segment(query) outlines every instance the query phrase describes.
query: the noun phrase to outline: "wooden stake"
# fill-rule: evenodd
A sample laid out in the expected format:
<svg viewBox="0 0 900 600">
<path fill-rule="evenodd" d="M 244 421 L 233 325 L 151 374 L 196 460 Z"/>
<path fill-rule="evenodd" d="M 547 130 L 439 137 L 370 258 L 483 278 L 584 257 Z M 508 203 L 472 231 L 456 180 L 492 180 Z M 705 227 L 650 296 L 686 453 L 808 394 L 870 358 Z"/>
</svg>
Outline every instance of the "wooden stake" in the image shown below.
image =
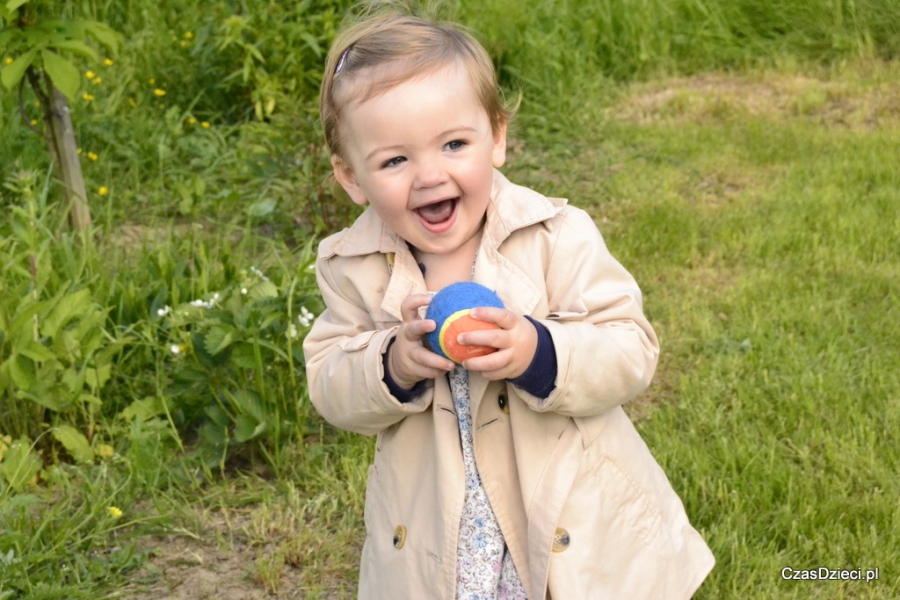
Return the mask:
<svg viewBox="0 0 900 600">
<path fill-rule="evenodd" d="M 51 102 L 50 119 L 50 145 L 59 176 L 64 186 L 66 200 L 69 211 L 69 221 L 74 230 L 84 239 L 88 236 L 92 221 L 74 133 L 68 101 L 58 89 L 50 83 L 50 98 Z"/>
</svg>

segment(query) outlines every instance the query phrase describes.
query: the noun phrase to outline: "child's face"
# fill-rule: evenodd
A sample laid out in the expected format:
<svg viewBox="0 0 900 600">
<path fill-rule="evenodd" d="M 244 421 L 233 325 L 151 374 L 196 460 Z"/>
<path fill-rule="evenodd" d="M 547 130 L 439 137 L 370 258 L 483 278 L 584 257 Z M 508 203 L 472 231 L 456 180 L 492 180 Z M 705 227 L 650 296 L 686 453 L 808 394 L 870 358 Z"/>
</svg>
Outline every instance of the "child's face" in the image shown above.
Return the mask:
<svg viewBox="0 0 900 600">
<path fill-rule="evenodd" d="M 356 204 L 370 203 L 387 226 L 421 253 L 451 254 L 480 233 L 492 186 L 492 167 L 501 167 L 505 160 L 506 138 L 505 122 L 499 131 L 493 132 L 488 114 L 478 99 L 469 77 L 461 66 L 450 64 L 427 75 L 404 82 L 375 97 L 347 106 L 343 115 L 342 138 L 346 140 L 345 160 L 332 159 L 336 178 Z"/>
</svg>

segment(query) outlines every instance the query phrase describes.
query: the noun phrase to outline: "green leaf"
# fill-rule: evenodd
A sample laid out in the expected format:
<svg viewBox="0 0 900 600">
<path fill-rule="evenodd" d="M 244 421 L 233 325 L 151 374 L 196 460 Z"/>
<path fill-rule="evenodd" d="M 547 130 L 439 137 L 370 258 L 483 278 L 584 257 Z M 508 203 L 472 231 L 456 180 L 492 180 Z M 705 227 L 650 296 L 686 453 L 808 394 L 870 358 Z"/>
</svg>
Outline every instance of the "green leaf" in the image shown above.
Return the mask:
<svg viewBox="0 0 900 600">
<path fill-rule="evenodd" d="M 4 455 L 3 461 L 0 465 L 0 473 L 6 480 L 9 485 L 19 493 L 29 484 L 42 468 L 42 460 L 32 451 L 30 439 L 23 438 L 13 443 Z"/>
<path fill-rule="evenodd" d="M 47 362 L 55 360 L 56 356 L 47 348 L 36 342 L 31 341 L 28 345 L 22 348 L 17 349 L 17 353 L 27 357 L 36 362 Z"/>
<path fill-rule="evenodd" d="M 9 359 L 1 364 L 0 365 L 0 395 L 2 395 L 11 382 L 10 369 L 10 364 L 12 359 Z"/>
<path fill-rule="evenodd" d="M 34 373 L 34 365 L 30 358 L 17 354 L 11 358 L 9 363 L 10 375 L 14 386 L 21 390 L 28 390 L 32 388 L 35 382 Z"/>
<path fill-rule="evenodd" d="M 24 391 L 19 391 L 16 395 L 17 398 L 29 400 L 41 406 L 43 406 L 56 412 L 63 412 L 71 406 L 69 395 L 62 387 L 57 385 L 44 390 L 40 390 L 40 395 Z"/>
<path fill-rule="evenodd" d="M 36 496 L 29 494 L 19 494 L 7 500 L 4 500 L 3 505 L 4 509 L 10 511 L 20 508 L 26 508 L 30 506 L 47 503 L 46 501 Z"/>
<path fill-rule="evenodd" d="M 0 73 L 0 80 L 6 89 L 11 90 L 17 85 L 24 75 L 28 67 L 32 64 L 37 53 L 37 49 L 32 49 L 17 58 L 10 64 L 4 67 Z"/>
<path fill-rule="evenodd" d="M 266 412 L 264 408 L 263 403 L 255 393 L 244 390 L 236 390 L 233 394 L 225 392 L 230 401 L 239 409 L 241 414 L 247 414 L 252 416 L 256 422 L 266 422 Z"/>
<path fill-rule="evenodd" d="M 86 437 L 73 427 L 68 425 L 59 425 L 52 429 L 53 436 L 62 444 L 73 458 L 80 464 L 88 464 L 94 461 L 94 453 Z"/>
<path fill-rule="evenodd" d="M 256 368 L 256 362 L 255 353 L 252 345 L 248 343 L 240 343 L 234 347 L 231 357 L 231 361 L 237 368 L 252 370 Z"/>
<path fill-rule="evenodd" d="M 148 397 L 141 400 L 134 401 L 130 405 L 120 412 L 118 416 L 129 421 L 138 416 L 142 421 L 147 421 L 154 417 L 165 414 L 166 410 L 163 398 L 153 397 Z"/>
<path fill-rule="evenodd" d="M 75 99 L 76 94 L 81 84 L 80 75 L 78 69 L 71 62 L 54 52 L 47 50 L 42 50 L 41 53 L 43 59 L 44 69 L 54 85 L 71 101 Z"/>
<path fill-rule="evenodd" d="M 118 53 L 121 35 L 105 24 L 97 21 L 83 21 L 81 23 L 85 30 L 101 44 L 110 50 L 114 55 Z"/>
<path fill-rule="evenodd" d="M 65 326 L 68 322 L 74 318 L 83 316 L 89 311 L 91 299 L 90 292 L 88 288 L 84 288 L 59 299 L 50 312 L 40 325 L 40 333 L 45 337 L 52 338 L 56 336 L 59 329 Z"/>
<path fill-rule="evenodd" d="M 85 382 L 86 374 L 75 368 L 70 367 L 64 370 L 61 380 L 71 394 L 77 394 L 83 390 Z"/>
<path fill-rule="evenodd" d="M 96 51 L 82 42 L 75 40 L 62 40 L 60 41 L 51 43 L 50 46 L 59 50 L 63 50 L 71 52 L 94 61 L 98 60 Z"/>
<path fill-rule="evenodd" d="M 249 415 L 241 415 L 237 417 L 237 421 L 234 432 L 235 438 L 238 442 L 245 442 L 256 437 L 266 430 L 266 422 L 259 422 L 253 417 Z"/>
<path fill-rule="evenodd" d="M 261 218 L 270 215 L 274 210 L 277 204 L 277 201 L 273 199 L 267 199 L 256 202 L 245 209 L 245 213 L 250 217 L 255 218 Z"/>
<path fill-rule="evenodd" d="M 97 407 L 101 407 L 103 403 L 101 399 L 93 395 L 87 393 L 83 393 L 79 395 L 78 400 L 82 403 L 92 404 Z"/>
<path fill-rule="evenodd" d="M 85 380 L 87 384 L 91 389 L 96 390 L 101 389 L 110 378 L 111 376 L 111 365 L 107 364 L 98 368 L 87 368 L 85 374 L 86 378 Z"/>
<path fill-rule="evenodd" d="M 204 342 L 205 348 L 209 354 L 214 356 L 230 346 L 234 339 L 234 328 L 223 326 L 214 326 L 209 329 L 206 335 Z"/>
<path fill-rule="evenodd" d="M 251 299 L 256 300 L 267 298 L 278 297 L 278 289 L 271 281 L 265 280 L 259 282 L 250 289 L 248 294 Z"/>
<path fill-rule="evenodd" d="M 15 29 L 8 29 L 0 32 L 0 51 L 1 51 L 15 38 L 21 36 L 20 30 Z M 0 7 L 0 16 L 2 16 L 2 7 Z"/>
<path fill-rule="evenodd" d="M 28 0 L 8 0 L 6 3 L 6 8 L 11 12 L 17 10 L 21 6 L 30 1 Z"/>
</svg>

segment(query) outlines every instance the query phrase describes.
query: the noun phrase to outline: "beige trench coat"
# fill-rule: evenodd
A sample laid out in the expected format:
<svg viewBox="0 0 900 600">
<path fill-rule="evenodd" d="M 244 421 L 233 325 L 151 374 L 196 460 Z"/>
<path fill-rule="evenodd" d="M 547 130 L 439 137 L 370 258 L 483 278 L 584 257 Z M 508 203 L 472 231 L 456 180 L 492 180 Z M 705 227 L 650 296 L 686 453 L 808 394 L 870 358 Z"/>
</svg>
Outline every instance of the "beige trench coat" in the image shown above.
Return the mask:
<svg viewBox="0 0 900 600">
<path fill-rule="evenodd" d="M 593 221 L 585 212 L 511 183 L 497 172 L 473 279 L 495 290 L 510 310 L 539 319 L 551 333 L 559 363 L 556 389 L 541 401 L 507 382 L 490 382 L 473 372 L 470 377 L 476 465 L 529 599 L 677 599 L 690 597 L 715 563 L 710 550 L 689 523 L 680 500 L 620 406 L 648 386 L 658 359 L 658 341 L 642 310 L 641 294 L 633 278 L 609 253 Z M 447 378 L 435 379 L 421 396 L 406 405 L 395 400 L 383 382 L 382 356 L 401 319 L 399 304 L 408 295 L 426 291 L 424 279 L 406 243 L 388 230 L 370 208 L 348 229 L 324 240 L 319 249 L 317 276 L 326 307 L 304 342 L 310 398 L 323 417 L 337 427 L 377 436 L 375 461 L 369 470 L 365 510 L 366 536 L 361 565 L 359 597 L 369 599 L 454 599 L 456 577 L 456 546 L 465 486 L 458 426 Z"/>
</svg>

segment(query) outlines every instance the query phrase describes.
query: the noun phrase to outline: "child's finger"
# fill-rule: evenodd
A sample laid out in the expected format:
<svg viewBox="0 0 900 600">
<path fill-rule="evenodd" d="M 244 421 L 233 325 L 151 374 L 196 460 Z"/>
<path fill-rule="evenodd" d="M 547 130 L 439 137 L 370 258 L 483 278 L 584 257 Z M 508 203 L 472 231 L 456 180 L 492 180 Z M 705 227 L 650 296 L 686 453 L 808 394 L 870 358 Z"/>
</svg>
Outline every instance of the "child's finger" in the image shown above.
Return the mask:
<svg viewBox="0 0 900 600">
<path fill-rule="evenodd" d="M 474 318 L 483 321 L 494 323 L 502 329 L 507 329 L 511 328 L 516 324 L 517 318 L 516 314 L 509 310 L 504 308 L 490 307 L 478 307 L 471 310 L 470 315 Z"/>
<path fill-rule="evenodd" d="M 463 366 L 470 371 L 478 371 L 486 380 L 500 380 L 506 378 L 510 373 L 510 358 L 507 351 L 498 351 L 498 352 L 483 356 L 468 359 L 463 362 Z"/>
<path fill-rule="evenodd" d="M 509 333 L 501 329 L 485 329 L 469 331 L 459 334 L 457 338 L 457 342 L 462 345 L 481 346 L 487 346 L 495 348 L 504 348 L 509 346 Z"/>
<path fill-rule="evenodd" d="M 422 374 L 429 378 L 432 378 L 443 375 L 447 372 L 451 371 L 456 366 L 453 362 L 423 347 L 419 347 L 414 350 L 411 356 L 412 360 L 424 368 L 434 370 Z"/>
<path fill-rule="evenodd" d="M 419 319 L 419 309 L 430 304 L 432 296 L 428 294 L 413 294 L 403 299 L 400 306 L 402 322 L 411 322 Z"/>
<path fill-rule="evenodd" d="M 432 332 L 436 327 L 435 321 L 428 319 L 418 319 L 405 324 L 402 328 L 403 334 L 409 341 L 416 341 L 420 339 L 426 334 Z"/>
</svg>

